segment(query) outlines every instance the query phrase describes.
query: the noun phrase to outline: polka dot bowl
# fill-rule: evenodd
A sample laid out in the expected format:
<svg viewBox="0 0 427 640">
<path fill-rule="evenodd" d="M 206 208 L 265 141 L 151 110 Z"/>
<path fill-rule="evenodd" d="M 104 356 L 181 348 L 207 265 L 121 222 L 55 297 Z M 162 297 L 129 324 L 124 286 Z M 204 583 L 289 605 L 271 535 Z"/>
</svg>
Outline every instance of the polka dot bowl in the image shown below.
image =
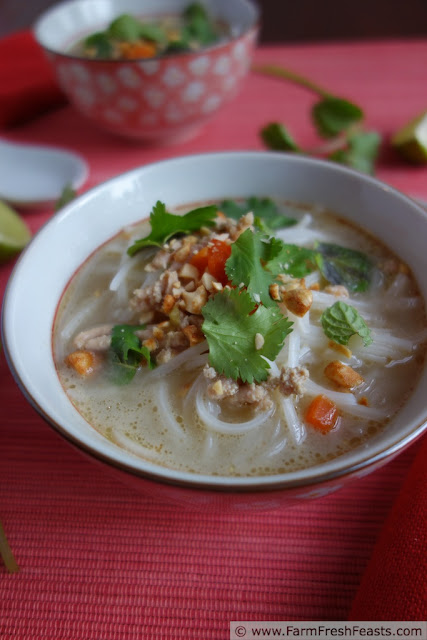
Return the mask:
<svg viewBox="0 0 427 640">
<path fill-rule="evenodd" d="M 103 29 L 118 15 L 126 13 L 140 17 L 181 12 L 191 0 L 69 0 L 55 6 L 40 16 L 34 27 L 35 38 L 46 53 L 53 67 L 60 86 L 76 109 L 96 125 L 110 132 L 142 141 L 167 144 L 192 138 L 216 112 L 237 94 L 249 69 L 259 29 L 259 10 L 251 0 L 205 0 L 204 4 L 213 18 L 223 21 L 228 25 L 230 37 L 196 52 L 172 54 L 157 58 L 134 60 L 112 60 L 86 59 L 75 55 L 70 50 L 77 41 L 90 33 Z"/>
</svg>

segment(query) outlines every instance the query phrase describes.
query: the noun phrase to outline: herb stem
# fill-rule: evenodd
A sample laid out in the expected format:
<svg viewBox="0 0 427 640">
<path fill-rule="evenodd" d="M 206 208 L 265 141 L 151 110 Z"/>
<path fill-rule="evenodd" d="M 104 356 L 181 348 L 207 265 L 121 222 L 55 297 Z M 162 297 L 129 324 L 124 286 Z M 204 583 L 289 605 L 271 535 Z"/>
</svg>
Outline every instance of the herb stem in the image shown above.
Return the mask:
<svg viewBox="0 0 427 640">
<path fill-rule="evenodd" d="M 9 573 L 18 573 L 19 569 L 18 565 L 14 557 L 5 534 L 5 533 L 2 525 L 0 521 L 0 555 Z"/>
<path fill-rule="evenodd" d="M 283 67 L 272 64 L 268 64 L 266 65 L 256 65 L 252 66 L 252 71 L 262 74 L 286 79 L 291 81 L 294 83 L 306 88 L 324 98 L 332 97 L 332 94 L 308 79 Z"/>
</svg>

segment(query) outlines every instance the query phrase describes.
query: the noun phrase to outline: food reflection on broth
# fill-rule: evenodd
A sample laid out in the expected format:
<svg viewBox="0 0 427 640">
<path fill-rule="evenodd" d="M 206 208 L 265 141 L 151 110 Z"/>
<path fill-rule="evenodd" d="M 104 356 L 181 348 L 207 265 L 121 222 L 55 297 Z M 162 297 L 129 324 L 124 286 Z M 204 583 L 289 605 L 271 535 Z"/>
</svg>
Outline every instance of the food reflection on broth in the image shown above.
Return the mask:
<svg viewBox="0 0 427 640">
<path fill-rule="evenodd" d="M 361 446 L 382 429 L 403 404 L 416 382 L 423 362 L 427 335 L 424 304 L 410 270 L 376 239 L 330 212 L 259 197 L 168 211 L 162 202 L 155 203 L 149 219 L 124 230 L 96 251 L 74 275 L 60 302 L 54 329 L 54 355 L 61 383 L 78 411 L 96 429 L 119 446 L 151 462 L 184 471 L 223 476 L 254 476 L 289 472 L 313 466 Z"/>
</svg>

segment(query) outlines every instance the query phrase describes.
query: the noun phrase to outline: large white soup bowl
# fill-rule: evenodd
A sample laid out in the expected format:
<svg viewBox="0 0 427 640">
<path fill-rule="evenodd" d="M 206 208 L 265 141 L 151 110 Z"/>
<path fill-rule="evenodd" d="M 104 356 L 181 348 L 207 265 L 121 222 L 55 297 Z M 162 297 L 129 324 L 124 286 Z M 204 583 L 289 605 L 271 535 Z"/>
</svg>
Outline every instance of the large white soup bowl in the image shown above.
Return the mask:
<svg viewBox="0 0 427 640">
<path fill-rule="evenodd" d="M 304 470 L 263 477 L 223 477 L 189 473 L 158 466 L 137 457 L 112 443 L 90 426 L 75 408 L 61 386 L 55 366 L 52 350 L 52 330 L 59 301 L 70 278 L 93 251 L 113 236 L 124 226 L 146 217 L 157 199 L 171 207 L 213 199 L 262 196 L 324 206 L 372 233 L 409 265 L 417 281 L 422 297 L 427 300 L 427 252 L 424 247 L 427 234 L 427 216 L 424 210 L 407 196 L 373 178 L 335 164 L 293 155 L 264 152 L 226 152 L 182 157 L 138 168 L 105 182 L 76 199 L 60 211 L 39 231 L 18 260 L 6 290 L 2 318 L 3 343 L 10 368 L 25 397 L 58 433 L 92 458 L 101 462 L 127 482 L 155 496 L 181 501 L 195 505 L 269 508 L 300 501 L 336 490 L 351 478 L 362 476 L 388 461 L 422 434 L 427 425 L 427 371 L 425 367 L 407 403 L 382 431 L 357 448 L 332 460 Z"/>
</svg>

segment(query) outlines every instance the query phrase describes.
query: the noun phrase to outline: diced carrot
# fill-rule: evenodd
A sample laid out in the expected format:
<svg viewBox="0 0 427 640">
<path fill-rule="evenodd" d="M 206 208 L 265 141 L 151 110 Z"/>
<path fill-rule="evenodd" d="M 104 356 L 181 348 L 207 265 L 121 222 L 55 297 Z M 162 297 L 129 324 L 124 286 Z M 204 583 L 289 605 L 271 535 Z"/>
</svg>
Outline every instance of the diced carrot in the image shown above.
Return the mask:
<svg viewBox="0 0 427 640">
<path fill-rule="evenodd" d="M 332 430 L 336 424 L 339 416 L 337 405 L 324 395 L 317 395 L 312 401 L 308 407 L 305 414 L 305 421 L 317 430 L 325 434 Z"/>
<path fill-rule="evenodd" d="M 200 277 L 204 273 L 207 268 L 208 264 L 208 257 L 209 247 L 204 247 L 192 256 L 189 262 L 198 269 Z"/>
<path fill-rule="evenodd" d="M 189 262 L 198 269 L 200 277 L 206 270 L 219 282 L 223 285 L 228 284 L 228 278 L 225 271 L 225 264 L 231 253 L 231 246 L 227 243 L 220 240 L 214 239 L 210 245 L 203 248 L 198 252 L 192 256 Z"/>
<path fill-rule="evenodd" d="M 225 271 L 225 264 L 231 254 L 231 247 L 229 243 L 214 239 L 210 248 L 209 246 L 208 261 L 208 272 L 218 281 L 222 283 L 220 284 L 226 285 L 229 280 Z"/>
<path fill-rule="evenodd" d="M 120 44 L 120 49 L 122 57 L 126 59 L 151 58 L 156 55 L 156 48 L 154 44 L 149 42 L 138 42 L 132 43 L 124 42 Z"/>
</svg>

